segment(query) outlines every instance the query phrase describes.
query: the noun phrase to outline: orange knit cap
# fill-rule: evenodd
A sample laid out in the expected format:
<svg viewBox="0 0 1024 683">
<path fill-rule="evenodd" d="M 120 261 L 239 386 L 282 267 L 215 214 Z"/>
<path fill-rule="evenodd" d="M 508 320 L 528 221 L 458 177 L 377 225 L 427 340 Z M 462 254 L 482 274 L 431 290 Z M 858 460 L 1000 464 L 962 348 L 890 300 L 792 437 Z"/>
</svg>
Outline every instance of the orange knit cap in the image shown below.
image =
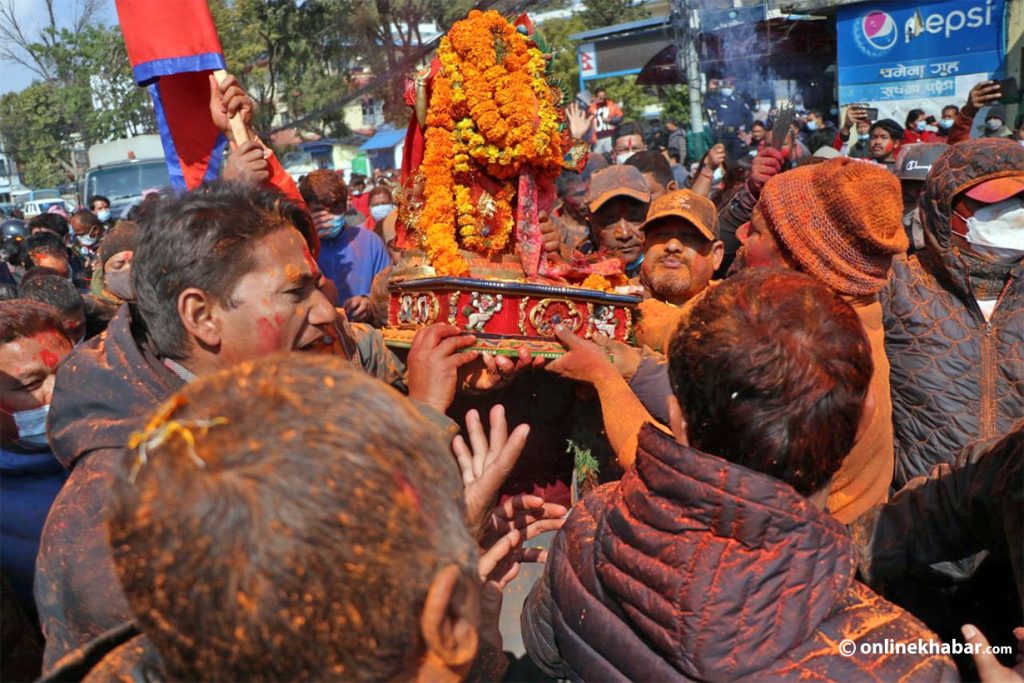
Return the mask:
<svg viewBox="0 0 1024 683">
<path fill-rule="evenodd" d="M 893 174 L 881 166 L 847 158 L 837 158 L 822 163 L 800 167 L 774 176 L 764 185 L 757 206 L 768 227 L 795 259 L 803 271 L 818 278 L 839 294 L 857 296 L 876 294 L 887 279 L 893 256 L 907 251 L 908 242 L 902 223 L 902 197 L 900 184 Z"/>
</svg>

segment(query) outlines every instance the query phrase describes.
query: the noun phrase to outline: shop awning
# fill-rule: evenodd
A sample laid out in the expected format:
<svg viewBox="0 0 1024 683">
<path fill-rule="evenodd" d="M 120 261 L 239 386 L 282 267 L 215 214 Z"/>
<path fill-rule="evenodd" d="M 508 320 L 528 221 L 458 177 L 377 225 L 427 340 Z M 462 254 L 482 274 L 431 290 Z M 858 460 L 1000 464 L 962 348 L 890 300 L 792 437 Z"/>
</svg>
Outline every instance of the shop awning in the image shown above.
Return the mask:
<svg viewBox="0 0 1024 683">
<path fill-rule="evenodd" d="M 360 150 L 365 151 L 384 149 L 391 149 L 396 145 L 403 142 L 406 134 L 406 130 L 386 129 L 380 129 L 373 136 L 359 147 Z"/>
</svg>

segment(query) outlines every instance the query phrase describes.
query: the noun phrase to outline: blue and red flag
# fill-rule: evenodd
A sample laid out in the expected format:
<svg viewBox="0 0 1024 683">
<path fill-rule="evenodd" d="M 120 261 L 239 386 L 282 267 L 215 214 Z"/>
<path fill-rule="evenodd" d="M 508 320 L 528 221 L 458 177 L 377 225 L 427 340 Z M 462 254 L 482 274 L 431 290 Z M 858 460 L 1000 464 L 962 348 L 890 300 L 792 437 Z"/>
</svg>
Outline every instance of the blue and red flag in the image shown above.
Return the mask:
<svg viewBox="0 0 1024 683">
<path fill-rule="evenodd" d="M 172 185 L 179 189 L 193 189 L 205 181 L 216 178 L 227 140 L 223 133 L 213 122 L 209 110 L 210 94 L 209 73 L 226 67 L 221 44 L 206 0 L 116 0 L 117 11 L 135 81 L 140 86 L 149 86 Z"/>
</svg>

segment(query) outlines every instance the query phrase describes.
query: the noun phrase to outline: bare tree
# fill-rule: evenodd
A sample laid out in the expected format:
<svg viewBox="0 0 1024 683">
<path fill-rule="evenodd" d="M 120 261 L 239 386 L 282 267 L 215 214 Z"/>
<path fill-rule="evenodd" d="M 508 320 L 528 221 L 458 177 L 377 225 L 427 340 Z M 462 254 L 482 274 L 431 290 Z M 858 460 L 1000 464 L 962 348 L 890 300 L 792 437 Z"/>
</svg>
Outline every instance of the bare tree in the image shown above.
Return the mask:
<svg viewBox="0 0 1024 683">
<path fill-rule="evenodd" d="M 16 0 L 0 0 L 0 62 L 19 64 L 45 80 L 59 78 L 58 67 L 50 57 L 58 42 L 62 22 L 58 21 L 59 11 L 56 0 L 43 0 L 45 7 L 45 23 L 35 30 L 29 21 L 20 16 Z M 102 0 L 74 0 L 71 4 L 69 19 L 64 26 L 76 33 L 92 22 L 102 10 Z"/>
</svg>

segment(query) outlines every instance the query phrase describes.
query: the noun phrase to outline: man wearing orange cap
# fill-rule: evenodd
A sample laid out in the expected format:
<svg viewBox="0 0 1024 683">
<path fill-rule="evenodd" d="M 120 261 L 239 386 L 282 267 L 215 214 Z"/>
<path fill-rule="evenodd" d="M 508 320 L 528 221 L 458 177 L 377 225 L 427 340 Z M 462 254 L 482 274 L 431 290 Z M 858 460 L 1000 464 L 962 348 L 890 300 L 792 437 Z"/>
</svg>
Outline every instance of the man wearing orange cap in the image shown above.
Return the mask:
<svg viewBox="0 0 1024 683">
<path fill-rule="evenodd" d="M 625 165 L 614 165 L 596 172 L 592 177 L 587 197 L 591 231 L 590 239 L 579 246 L 580 251 L 587 253 L 601 250 L 622 261 L 627 276 L 634 277 L 638 274 L 644 257 L 644 243 L 641 227 L 647 216 L 651 193 L 642 173 L 636 167 Z"/>
<path fill-rule="evenodd" d="M 796 269 L 816 277 L 849 302 L 859 316 L 871 346 L 874 369 L 865 410 L 874 409 L 868 427 L 844 461 L 833 480 L 827 507 L 834 517 L 847 525 L 876 505 L 886 500 L 893 473 L 894 452 L 889 373 L 878 293 L 887 281 L 893 257 L 906 251 L 909 244 L 902 225 L 901 187 L 895 176 L 876 165 L 840 157 L 820 164 L 801 167 L 773 177 L 765 184 L 750 222 L 736 233 L 742 244 L 732 268 L 759 267 L 780 267 Z"/>
<path fill-rule="evenodd" d="M 640 271 L 640 281 L 649 297 L 677 306 L 681 305 L 703 291 L 708 285 L 714 272 L 721 263 L 724 253 L 724 246 L 718 238 L 718 221 L 715 206 L 709 199 L 690 190 L 685 189 L 666 193 L 655 200 L 650 208 L 647 219 L 641 227 L 644 234 L 644 256 Z"/>
<path fill-rule="evenodd" d="M 1000 139 L 974 139 L 951 145 L 935 162 L 927 179 L 922 205 L 925 249 L 894 261 L 892 280 L 881 294 L 885 312 L 886 347 L 892 367 L 892 389 L 896 443 L 896 486 L 901 486 L 915 476 L 926 475 L 936 463 L 953 463 L 968 442 L 1004 435 L 1024 412 L 1024 148 L 1012 141 Z"/>
</svg>

